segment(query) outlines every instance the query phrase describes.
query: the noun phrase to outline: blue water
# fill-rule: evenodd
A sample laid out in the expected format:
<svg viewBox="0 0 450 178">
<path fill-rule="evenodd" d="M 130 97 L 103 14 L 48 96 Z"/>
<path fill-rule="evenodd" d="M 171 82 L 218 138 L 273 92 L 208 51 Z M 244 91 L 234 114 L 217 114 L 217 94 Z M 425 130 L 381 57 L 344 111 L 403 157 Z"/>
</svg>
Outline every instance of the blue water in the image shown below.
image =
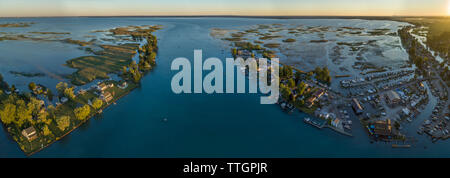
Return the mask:
<svg viewBox="0 0 450 178">
<path fill-rule="evenodd" d="M 162 24 L 165 28 L 156 32 L 159 42 L 159 48 L 156 68 L 143 78 L 141 87 L 135 90 L 104 111 L 102 115 L 91 120 L 67 136 L 31 157 L 449 157 L 450 142 L 443 141 L 433 144 L 426 137 L 415 134 L 413 129 L 410 133 L 418 137 L 419 141 L 415 147 L 408 149 L 393 149 L 390 144 L 378 143 L 370 143 L 367 134 L 355 119 L 353 133 L 354 137 L 347 137 L 327 129 L 319 130 L 311 126 L 304 124 L 302 120 L 306 115 L 302 113 L 285 114 L 277 105 L 261 105 L 259 94 L 174 94 L 170 88 L 171 77 L 177 72 L 170 70 L 171 61 L 177 57 L 186 57 L 193 61 L 193 49 L 203 49 L 203 57 L 217 57 L 223 59 L 230 56 L 220 41 L 209 36 L 211 27 L 238 27 L 242 25 L 268 23 L 302 23 L 302 20 L 249 19 L 241 18 L 41 18 L 31 19 L 0 19 L 0 21 L 34 21 L 43 28 L 47 25 L 47 31 L 56 31 L 51 28 L 73 30 L 80 33 L 88 33 L 92 30 L 106 29 L 118 26 L 129 25 Z M 0 157 L 26 157 L 15 143 L 0 126 Z M 353 23 L 354 20 L 314 20 L 318 23 Z M 9 55 L 0 58 L 0 63 L 3 65 Z M 0 47 L 7 46 L 10 42 L 2 41 Z M 15 78 L 6 78 L 10 83 L 15 81 Z M 2 74 L 7 69 L 0 68 Z M 436 103 L 430 102 L 430 108 Z M 410 124 L 415 128 L 419 124 Z M 68 60 L 59 58 L 53 60 Z M 413 123 L 420 123 L 419 119 Z"/>
</svg>

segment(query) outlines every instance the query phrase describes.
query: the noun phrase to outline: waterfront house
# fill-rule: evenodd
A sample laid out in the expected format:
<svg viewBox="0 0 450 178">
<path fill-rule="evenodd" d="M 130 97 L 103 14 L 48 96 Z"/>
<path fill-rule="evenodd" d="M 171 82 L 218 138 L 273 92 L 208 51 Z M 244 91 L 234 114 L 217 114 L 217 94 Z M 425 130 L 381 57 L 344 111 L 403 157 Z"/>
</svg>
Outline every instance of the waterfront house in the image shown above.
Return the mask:
<svg viewBox="0 0 450 178">
<path fill-rule="evenodd" d="M 108 103 L 113 99 L 113 97 L 111 93 L 109 92 L 104 92 L 101 96 L 102 100 L 103 100 Z"/>
<path fill-rule="evenodd" d="M 323 89 L 320 89 L 318 90 L 312 94 L 312 96 L 308 98 L 308 99 L 306 103 L 309 108 L 310 108 L 315 104 L 316 100 L 320 98 L 325 92 Z"/>
<path fill-rule="evenodd" d="M 26 129 L 25 128 L 22 132 L 22 135 L 26 138 L 27 138 L 28 141 L 31 141 L 37 138 L 37 133 L 35 129 L 33 128 L 35 127 L 30 127 Z"/>
<path fill-rule="evenodd" d="M 312 96 L 308 98 L 306 102 L 308 108 L 311 108 L 314 104 L 317 98 L 314 96 Z"/>
<path fill-rule="evenodd" d="M 108 87 L 105 83 L 100 83 L 99 85 L 98 83 L 97 89 L 100 91 L 104 91 L 109 88 Z"/>
<path fill-rule="evenodd" d="M 114 84 L 112 83 L 108 84 L 104 83 L 98 83 L 97 87 L 97 91 L 98 90 L 102 92 L 109 88 L 115 87 L 114 86 Z"/>
</svg>

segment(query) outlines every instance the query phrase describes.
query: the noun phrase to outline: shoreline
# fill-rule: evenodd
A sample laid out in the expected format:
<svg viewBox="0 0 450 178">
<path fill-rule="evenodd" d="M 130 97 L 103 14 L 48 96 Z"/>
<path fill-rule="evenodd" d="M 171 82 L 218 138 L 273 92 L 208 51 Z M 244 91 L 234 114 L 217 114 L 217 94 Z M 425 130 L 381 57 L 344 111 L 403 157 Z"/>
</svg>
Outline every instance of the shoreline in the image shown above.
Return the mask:
<svg viewBox="0 0 450 178">
<path fill-rule="evenodd" d="M 133 88 L 131 89 L 127 92 L 120 96 L 116 98 L 112 101 L 95 112 L 86 119 L 74 127 L 69 131 L 63 135 L 58 138 L 60 139 L 56 139 L 49 143 L 43 147 L 37 150 L 30 153 L 26 153 L 24 152 L 27 157 L 29 157 L 36 153 L 37 153 L 48 147 L 54 143 L 60 140 L 75 130 L 95 116 L 102 114 L 97 111 L 103 110 L 107 108 L 123 97 L 127 96 L 129 94 L 137 88 L 140 84 Z M 20 145 L 16 142 L 19 147 L 20 149 Z"/>
</svg>

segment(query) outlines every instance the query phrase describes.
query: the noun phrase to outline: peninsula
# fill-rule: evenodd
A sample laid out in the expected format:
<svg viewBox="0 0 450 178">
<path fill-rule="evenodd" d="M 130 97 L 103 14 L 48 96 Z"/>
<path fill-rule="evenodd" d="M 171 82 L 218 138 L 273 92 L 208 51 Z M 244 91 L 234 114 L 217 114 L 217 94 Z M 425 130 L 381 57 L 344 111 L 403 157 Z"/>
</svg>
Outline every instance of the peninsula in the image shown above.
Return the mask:
<svg viewBox="0 0 450 178">
<path fill-rule="evenodd" d="M 56 86 L 57 92 L 55 93 L 45 86 L 32 82 L 28 85 L 30 92 L 22 92 L 13 85 L 9 86 L 0 74 L 0 117 L 4 127 L 27 156 L 31 155 L 43 149 L 62 138 L 96 115 L 119 99 L 127 94 L 140 85 L 140 81 L 145 74 L 156 66 L 157 38 L 151 33 L 161 28 L 157 26 L 128 26 L 109 30 L 111 37 L 119 36 L 122 38 L 126 37 L 129 42 L 117 45 L 88 43 L 79 42 L 80 45 L 90 49 L 93 54 L 68 60 L 66 66 L 78 70 L 66 78 L 72 83 L 61 82 Z M 119 79 L 111 79 L 110 74 L 117 75 Z M 76 44 L 74 40 L 60 41 Z M 139 60 L 134 60 L 133 56 L 138 56 Z M 96 51 L 90 48 L 101 49 Z M 94 80 L 99 81 L 94 84 Z"/>
</svg>

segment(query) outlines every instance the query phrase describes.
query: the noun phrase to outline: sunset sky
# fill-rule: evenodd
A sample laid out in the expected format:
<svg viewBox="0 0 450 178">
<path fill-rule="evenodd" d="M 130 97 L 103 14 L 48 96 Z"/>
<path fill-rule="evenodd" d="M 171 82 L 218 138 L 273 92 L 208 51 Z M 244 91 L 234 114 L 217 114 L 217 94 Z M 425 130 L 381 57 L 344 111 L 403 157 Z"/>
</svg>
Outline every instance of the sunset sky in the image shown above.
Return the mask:
<svg viewBox="0 0 450 178">
<path fill-rule="evenodd" d="M 268 15 L 328 15 L 351 16 L 357 15 L 366 16 L 386 16 L 397 15 L 420 16 L 441 16 L 450 14 L 450 0 L 0 0 L 0 17 L 46 16 L 121 16 L 144 15 Z"/>
</svg>

